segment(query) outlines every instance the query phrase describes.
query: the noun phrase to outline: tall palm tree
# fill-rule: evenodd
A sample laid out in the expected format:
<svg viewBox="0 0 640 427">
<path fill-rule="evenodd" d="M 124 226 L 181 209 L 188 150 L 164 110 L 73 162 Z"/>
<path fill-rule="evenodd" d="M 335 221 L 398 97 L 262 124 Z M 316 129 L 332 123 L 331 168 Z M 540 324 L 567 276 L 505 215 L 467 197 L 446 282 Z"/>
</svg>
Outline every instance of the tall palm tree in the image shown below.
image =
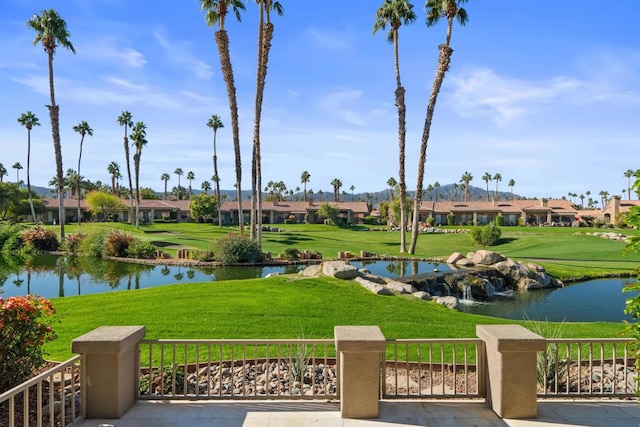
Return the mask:
<svg viewBox="0 0 640 427">
<path fill-rule="evenodd" d="M 4 178 L 7 174 L 7 170 L 1 162 L 0 165 L 0 183 L 2 183 Z"/>
<path fill-rule="evenodd" d="M 170 175 L 167 173 L 163 173 L 160 178 L 163 182 L 164 180 L 164 200 L 167 200 L 167 188 L 168 182 L 170 179 Z"/>
<path fill-rule="evenodd" d="M 585 196 L 584 194 L 580 194 L 579 199 L 580 197 L 581 203 L 580 209 L 584 209 L 584 200 Z"/>
<path fill-rule="evenodd" d="M 389 198 L 390 202 L 393 201 L 394 196 L 393 192 L 395 187 L 396 187 L 397 183 L 396 179 L 394 177 L 390 177 L 387 181 L 386 183 L 389 187 Z"/>
<path fill-rule="evenodd" d="M 184 175 L 184 173 L 183 169 L 178 167 L 178 168 L 175 169 L 173 173 L 177 175 L 178 177 L 178 187 L 180 187 L 181 186 L 180 181 L 182 175 Z"/>
<path fill-rule="evenodd" d="M 241 162 L 241 156 L 239 134 L 238 110 L 235 84 L 229 49 L 229 40 L 227 32 L 225 28 L 225 22 L 228 11 L 231 10 L 239 22 L 241 19 L 241 10 L 246 10 L 243 2 L 239 0 L 201 0 L 201 10 L 205 12 L 205 18 L 208 25 L 211 26 L 218 25 L 218 31 L 216 31 L 215 36 L 220 58 L 221 68 L 228 94 L 234 147 L 235 158 L 236 180 L 235 184 L 238 206 L 238 223 L 240 232 L 243 233 L 242 191 L 241 186 L 242 169 Z"/>
<path fill-rule="evenodd" d="M 201 184 L 201 189 L 206 195 L 208 191 L 211 190 L 211 186 L 210 182 L 205 180 Z"/>
<path fill-rule="evenodd" d="M 39 119 L 30 111 L 25 112 L 27 113 L 22 113 L 20 117 L 17 120 L 20 124 L 26 128 L 28 137 L 27 142 L 27 186 L 28 196 L 30 207 L 31 212 L 34 223 L 37 223 L 37 220 L 34 209 L 31 191 L 30 180 L 30 150 L 31 146 L 30 139 L 30 132 L 34 126 L 40 126 Z"/>
<path fill-rule="evenodd" d="M 73 130 L 81 135 L 78 163 L 78 168 L 77 172 L 80 177 L 81 156 L 82 157 L 83 142 L 86 135 L 93 136 L 93 130 L 86 121 L 81 121 L 79 124 L 73 127 Z M 78 225 L 81 225 L 80 194 L 78 194 L 77 208 L 78 220 Z"/>
<path fill-rule="evenodd" d="M 429 184 L 426 189 L 426 190 L 429 194 L 430 200 L 433 200 L 433 189 L 434 189 L 433 185 Z"/>
<path fill-rule="evenodd" d="M 453 200 L 457 200 L 457 191 L 459 187 L 458 183 L 455 183 L 455 181 L 452 185 L 452 198 Z"/>
<path fill-rule="evenodd" d="M 333 185 L 334 196 L 334 200 L 335 202 L 339 202 L 339 196 L 340 188 L 341 188 L 343 184 L 341 180 L 337 178 L 334 178 L 331 182 L 332 187 Z"/>
<path fill-rule="evenodd" d="M 486 171 L 482 177 L 482 180 L 485 181 L 486 185 L 486 198 L 488 202 L 490 197 L 489 194 L 489 181 L 492 181 L 493 177 L 490 173 L 487 172 Z"/>
<path fill-rule="evenodd" d="M 120 168 L 117 162 L 110 162 L 107 168 L 108 171 L 110 175 L 111 181 L 112 193 L 116 195 L 116 183 L 117 179 L 120 174 Z"/>
<path fill-rule="evenodd" d="M 132 114 L 128 111 L 124 110 L 121 114 L 117 119 L 118 124 L 124 127 L 124 149 L 125 153 L 127 174 L 129 186 L 130 209 L 129 214 L 130 221 L 131 225 L 134 225 L 133 210 L 133 190 L 131 170 L 130 163 L 130 157 L 128 135 L 128 129 L 133 126 Z"/>
<path fill-rule="evenodd" d="M 629 169 L 623 173 L 624 177 L 628 178 L 628 184 L 627 188 L 628 200 L 631 200 L 631 182 L 630 184 L 631 177 L 633 177 L 635 173 L 635 171 Z"/>
<path fill-rule="evenodd" d="M 468 16 L 466 10 L 458 6 L 468 0 L 426 0 L 425 7 L 427 14 L 426 22 L 429 27 L 435 25 L 442 18 L 447 18 L 447 33 L 445 42 L 439 46 L 439 55 L 437 67 L 427 109 L 420 150 L 418 165 L 417 182 L 415 194 L 412 233 L 409 253 L 414 255 L 419 233 L 419 213 L 425 168 L 427 146 L 436 103 L 445 75 L 449 68 L 453 50 L 450 45 L 453 22 L 455 18 L 461 25 L 465 25 L 468 20 Z"/>
<path fill-rule="evenodd" d="M 58 208 L 61 241 L 63 241 L 65 236 L 64 226 L 65 216 L 63 201 L 63 188 L 61 187 L 63 180 L 63 166 L 59 127 L 59 107 L 55 101 L 55 96 L 53 70 L 53 61 L 57 47 L 61 47 L 71 50 L 75 55 L 75 48 L 69 39 L 70 35 L 67 29 L 65 20 L 53 9 L 41 11 L 41 15 L 35 14 L 32 18 L 27 21 L 27 26 L 34 30 L 36 34 L 33 44 L 37 45 L 40 41 L 48 57 L 49 84 L 50 98 L 50 105 L 47 106 L 49 110 L 52 127 L 52 135 L 56 164 L 56 171 L 58 190 Z"/>
<path fill-rule="evenodd" d="M 469 184 L 473 179 L 473 177 L 471 173 L 467 171 L 465 171 L 462 176 L 460 182 L 465 184 L 464 185 L 465 197 L 465 201 L 468 202 L 470 201 L 469 188 Z"/>
<path fill-rule="evenodd" d="M 437 180 L 433 185 L 433 186 L 435 193 L 434 201 L 438 201 L 438 190 L 441 186 L 441 185 Z"/>
<path fill-rule="evenodd" d="M 303 192 L 304 190 L 303 197 L 303 201 L 307 202 L 307 184 L 310 180 L 311 174 L 306 170 L 302 172 L 301 177 L 301 182 L 303 185 Z"/>
<path fill-rule="evenodd" d="M 16 183 L 19 187 L 20 186 L 20 182 L 19 171 L 23 169 L 23 167 L 20 162 L 17 162 L 12 165 L 12 168 L 16 170 L 17 178 Z"/>
<path fill-rule="evenodd" d="M 216 141 L 217 133 L 218 129 L 223 128 L 224 124 L 223 123 L 218 115 L 212 115 L 208 121 L 207 126 L 213 129 L 214 136 L 213 143 L 214 150 L 213 151 L 213 158 L 214 174 L 213 176 L 217 178 L 213 180 L 215 184 L 215 196 L 217 204 L 218 214 L 218 219 L 219 227 L 223 226 L 222 225 L 222 219 L 220 213 L 221 206 L 220 191 L 219 181 L 218 177 L 217 160 L 217 150 Z"/>
<path fill-rule="evenodd" d="M 195 178 L 195 175 L 193 171 L 190 171 L 186 173 L 186 178 L 189 182 L 189 199 L 191 199 L 192 195 L 192 182 Z"/>
<path fill-rule="evenodd" d="M 146 139 L 146 125 L 142 122 L 136 122 L 133 127 L 131 135 L 132 143 L 136 150 L 133 157 L 134 159 L 135 179 L 136 191 L 136 200 L 135 223 L 136 229 L 139 229 L 139 217 L 140 195 L 139 179 L 141 154 L 144 147 L 148 142 Z"/>
<path fill-rule="evenodd" d="M 514 179 L 510 179 L 508 183 L 508 185 L 511 189 L 511 200 L 514 200 L 513 192 L 513 188 L 515 185 L 515 181 Z"/>
<path fill-rule="evenodd" d="M 398 133 L 399 155 L 399 174 L 400 220 L 402 232 L 401 234 L 400 253 L 406 252 L 406 235 L 407 221 L 406 206 L 405 155 L 406 127 L 406 115 L 405 90 L 401 83 L 401 79 L 399 61 L 399 29 L 402 24 L 409 24 L 416 20 L 416 15 L 413 11 L 413 6 L 408 0 L 384 0 L 383 5 L 376 11 L 376 21 L 373 28 L 373 35 L 379 30 L 384 30 L 388 23 L 390 30 L 386 39 L 394 45 L 394 61 L 396 81 L 395 100 L 398 111 Z"/>
<path fill-rule="evenodd" d="M 281 5 L 278 1 L 268 0 L 255 0 L 258 6 L 259 11 L 258 28 L 258 39 L 257 62 L 256 85 L 255 108 L 253 143 L 252 172 L 251 205 L 251 217 L 250 235 L 252 239 L 256 239 L 258 245 L 260 248 L 262 238 L 261 234 L 262 210 L 261 175 L 261 161 L 260 132 L 261 116 L 265 85 L 268 66 L 267 67 L 274 27 L 271 21 L 271 12 L 274 11 L 281 16 L 283 15 L 283 9 Z"/>
<path fill-rule="evenodd" d="M 494 173 L 493 180 L 495 181 L 496 185 L 496 189 L 494 195 L 495 200 L 497 200 L 499 199 L 498 194 L 498 185 L 499 183 L 502 179 L 502 177 L 500 173 L 496 173 L 495 175 Z"/>
<path fill-rule="evenodd" d="M 352 201 L 354 201 L 354 194 L 355 186 L 353 185 L 351 185 L 349 189 L 350 189 L 352 197 Z"/>
</svg>

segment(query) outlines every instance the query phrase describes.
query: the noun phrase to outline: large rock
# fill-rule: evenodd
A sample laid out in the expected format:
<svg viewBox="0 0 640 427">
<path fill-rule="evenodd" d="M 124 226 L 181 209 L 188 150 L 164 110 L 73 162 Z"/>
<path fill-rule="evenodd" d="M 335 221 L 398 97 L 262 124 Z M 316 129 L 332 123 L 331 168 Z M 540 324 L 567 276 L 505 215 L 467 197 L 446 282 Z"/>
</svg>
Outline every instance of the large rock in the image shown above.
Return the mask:
<svg viewBox="0 0 640 427">
<path fill-rule="evenodd" d="M 544 288 L 544 287 L 541 282 L 533 278 L 523 278 L 516 283 L 519 290 L 527 290 L 540 289 Z"/>
<path fill-rule="evenodd" d="M 424 300 L 431 300 L 432 297 L 431 296 L 428 292 L 422 291 L 417 291 L 419 292 L 414 292 L 412 295 L 416 298 Z"/>
<path fill-rule="evenodd" d="M 360 269 L 359 272 L 358 276 L 363 278 L 369 281 L 383 285 L 386 284 L 386 280 L 382 277 L 369 273 L 371 272 L 363 273 L 362 269 Z"/>
<path fill-rule="evenodd" d="M 396 281 L 391 281 L 387 283 L 387 288 L 388 288 L 393 292 L 397 294 L 412 294 L 418 291 L 417 290 L 414 286 L 413 286 L 409 284 L 403 283 Z"/>
<path fill-rule="evenodd" d="M 464 256 L 459 252 L 453 252 L 446 261 L 447 264 L 455 264 L 460 260 L 464 258 Z"/>
<path fill-rule="evenodd" d="M 456 297 L 450 296 L 436 296 L 431 299 L 438 304 L 445 306 L 448 308 L 453 309 L 457 309 L 458 301 Z"/>
<path fill-rule="evenodd" d="M 497 263 L 492 267 L 512 281 L 511 282 L 515 284 L 519 282 L 520 280 L 533 277 L 533 273 L 525 266 L 511 259 L 509 259 Z"/>
<path fill-rule="evenodd" d="M 327 261 L 322 263 L 322 271 L 324 275 L 346 280 L 353 279 L 358 276 L 358 269 L 346 262 L 342 261 Z"/>
<path fill-rule="evenodd" d="M 496 252 L 485 250 L 479 250 L 474 253 L 472 259 L 473 263 L 477 265 L 492 265 L 505 260 L 505 257 L 500 254 Z"/>
<path fill-rule="evenodd" d="M 354 280 L 366 289 L 377 295 L 393 295 L 393 292 L 384 285 L 367 280 L 361 277 L 356 277 Z"/>
<path fill-rule="evenodd" d="M 317 277 L 321 275 L 322 271 L 322 267 L 319 263 L 315 265 L 310 265 L 304 269 L 299 272 L 298 274 L 306 277 Z"/>
<path fill-rule="evenodd" d="M 533 274 L 535 279 L 539 281 L 544 287 L 548 287 L 552 286 L 552 278 L 547 274 L 545 268 L 540 265 L 533 263 L 528 263 L 527 266 Z"/>
</svg>

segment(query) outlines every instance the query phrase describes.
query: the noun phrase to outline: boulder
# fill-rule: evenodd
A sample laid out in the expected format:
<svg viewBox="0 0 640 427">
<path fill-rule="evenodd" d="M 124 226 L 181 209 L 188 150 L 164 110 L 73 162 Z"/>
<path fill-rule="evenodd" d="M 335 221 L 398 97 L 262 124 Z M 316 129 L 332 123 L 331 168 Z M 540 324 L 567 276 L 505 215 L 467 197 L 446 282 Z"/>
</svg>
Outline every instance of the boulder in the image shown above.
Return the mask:
<svg viewBox="0 0 640 427">
<path fill-rule="evenodd" d="M 414 286 L 413 286 L 409 284 L 403 283 L 396 281 L 391 281 L 387 283 L 387 288 L 391 290 L 393 293 L 400 294 L 412 294 L 418 291 L 417 290 Z"/>
<path fill-rule="evenodd" d="M 466 258 L 462 258 L 456 262 L 456 265 L 464 267 L 468 266 L 472 266 L 474 264 L 472 260 L 468 258 L 464 257 Z"/>
<path fill-rule="evenodd" d="M 453 309 L 457 309 L 458 301 L 456 297 L 450 296 L 445 296 L 441 297 L 437 296 L 432 298 L 432 300 L 438 304 L 445 306 L 448 308 Z"/>
<path fill-rule="evenodd" d="M 386 285 L 386 280 L 382 277 L 375 275 L 374 275 L 367 271 L 367 273 L 363 273 L 361 268 L 359 272 L 358 276 L 372 282 L 384 285 L 385 283 Z"/>
<path fill-rule="evenodd" d="M 533 278 L 523 278 L 516 283 L 519 290 L 527 290 L 540 289 L 544 288 L 544 287 L 541 282 Z"/>
<path fill-rule="evenodd" d="M 361 277 L 356 277 L 354 280 L 366 289 L 377 295 L 393 295 L 393 292 L 384 285 L 367 280 Z"/>
<path fill-rule="evenodd" d="M 465 257 L 461 254 L 461 253 L 457 252 L 453 252 L 446 261 L 447 264 L 455 264 L 461 259 Z"/>
<path fill-rule="evenodd" d="M 322 273 L 322 267 L 319 263 L 315 265 L 311 265 L 300 271 L 298 274 L 307 277 L 317 277 L 321 275 Z"/>
<path fill-rule="evenodd" d="M 355 267 L 344 261 L 327 261 L 322 263 L 322 271 L 324 275 L 333 277 L 341 279 L 354 279 L 358 274 L 358 269 Z"/>
<path fill-rule="evenodd" d="M 277 276 L 281 275 L 280 274 L 279 272 L 274 272 L 267 274 L 265 277 L 265 278 L 269 278 Z"/>
<path fill-rule="evenodd" d="M 479 250 L 474 253 L 472 259 L 473 263 L 477 265 L 492 265 L 505 260 L 505 257 L 500 254 L 496 252 L 485 250 Z"/>
<path fill-rule="evenodd" d="M 540 265 L 533 263 L 527 263 L 527 267 L 533 274 L 535 279 L 539 281 L 544 287 L 548 287 L 552 286 L 552 279 L 546 272 L 544 268 Z"/>
<path fill-rule="evenodd" d="M 419 292 L 414 292 L 412 295 L 413 297 L 424 300 L 431 300 L 431 298 L 432 298 L 430 294 L 424 291 L 417 291 Z"/>
<path fill-rule="evenodd" d="M 507 259 L 507 260 L 499 262 L 493 265 L 493 268 L 511 280 L 512 283 L 516 284 L 521 280 L 527 278 L 532 278 L 533 276 L 532 271 L 522 264 L 516 262 L 511 259 Z"/>
</svg>

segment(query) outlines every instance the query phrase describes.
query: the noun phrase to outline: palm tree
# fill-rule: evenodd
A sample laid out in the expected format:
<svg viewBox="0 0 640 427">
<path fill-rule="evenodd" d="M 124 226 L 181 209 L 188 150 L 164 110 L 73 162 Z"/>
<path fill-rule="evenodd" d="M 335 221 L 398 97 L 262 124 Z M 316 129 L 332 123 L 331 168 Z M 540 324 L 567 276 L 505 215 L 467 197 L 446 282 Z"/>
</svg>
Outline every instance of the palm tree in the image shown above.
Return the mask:
<svg viewBox="0 0 640 427">
<path fill-rule="evenodd" d="M 139 180 L 140 164 L 141 153 L 143 148 L 147 143 L 146 136 L 146 125 L 142 122 L 136 122 L 132 131 L 131 138 L 133 142 L 132 144 L 136 149 L 134 156 L 135 181 L 136 189 L 136 200 L 135 223 L 136 229 L 139 229 L 139 216 L 140 194 Z"/>
<path fill-rule="evenodd" d="M 429 194 L 430 200 L 433 200 L 433 192 L 434 188 L 433 185 L 429 184 L 426 189 L 426 190 Z"/>
<path fill-rule="evenodd" d="M 584 194 L 580 194 L 579 199 L 580 197 L 581 203 L 580 209 L 584 209 L 584 200 L 585 196 Z"/>
<path fill-rule="evenodd" d="M 77 172 L 80 177 L 81 156 L 82 157 L 83 142 L 86 135 L 93 136 L 93 130 L 89 126 L 86 121 L 81 121 L 79 124 L 73 127 L 73 130 L 81 135 L 78 163 L 78 168 Z M 78 218 L 78 225 L 81 225 L 81 219 L 80 198 L 80 194 L 78 194 L 77 210 Z"/>
<path fill-rule="evenodd" d="M 54 9 L 42 10 L 42 15 L 35 14 L 32 18 L 27 21 L 27 25 L 35 31 L 36 35 L 33 44 L 37 45 L 40 41 L 48 57 L 49 84 L 50 98 L 50 105 L 47 106 L 49 110 L 52 127 L 52 134 L 56 164 L 58 192 L 58 207 L 61 241 L 64 241 L 65 234 L 64 227 L 65 215 L 63 201 L 63 188 L 61 187 L 63 180 L 63 166 L 59 127 L 59 107 L 55 101 L 55 96 L 53 70 L 53 61 L 55 54 L 56 48 L 60 46 L 70 50 L 75 54 L 75 48 L 69 39 L 70 35 L 66 27 L 66 23 Z"/>
<path fill-rule="evenodd" d="M 438 201 L 438 190 L 441 186 L 441 184 L 437 181 L 433 184 L 434 192 L 435 190 L 435 195 L 434 200 L 437 201 Z"/>
<path fill-rule="evenodd" d="M 452 198 L 453 200 L 457 200 L 457 191 L 459 187 L 458 183 L 453 183 L 452 186 Z"/>
<path fill-rule="evenodd" d="M 71 198 L 75 197 L 78 200 L 80 200 L 81 189 L 85 184 L 84 177 L 80 176 L 76 171 L 72 169 L 68 169 L 66 173 L 65 182 L 68 186 L 71 193 Z"/>
<path fill-rule="evenodd" d="M 7 174 L 7 170 L 1 162 L 0 165 L 0 183 L 2 183 L 4 178 Z"/>
<path fill-rule="evenodd" d="M 393 199 L 394 197 L 393 191 L 397 183 L 396 179 L 394 177 L 390 177 L 386 182 L 389 187 L 389 197 L 390 203 Z"/>
<path fill-rule="evenodd" d="M 132 115 L 131 113 L 125 110 L 121 114 L 117 119 L 118 124 L 124 127 L 124 147 L 126 162 L 127 174 L 129 186 L 130 209 L 129 213 L 130 221 L 131 225 L 134 225 L 133 210 L 133 190 L 131 170 L 130 163 L 130 157 L 128 137 L 128 129 L 133 126 Z"/>
<path fill-rule="evenodd" d="M 13 170 L 14 169 L 16 169 L 17 178 L 16 183 L 19 187 L 20 184 L 19 171 L 23 169 L 23 167 L 20 162 L 17 162 L 12 165 Z"/>
<path fill-rule="evenodd" d="M 398 112 L 398 133 L 399 155 L 399 182 L 400 204 L 400 221 L 402 230 L 406 230 L 407 226 L 407 218 L 405 202 L 406 198 L 405 164 L 406 118 L 405 90 L 401 82 L 399 59 L 399 29 L 402 24 L 409 24 L 416 20 L 416 15 L 413 11 L 413 6 L 408 0 L 384 0 L 383 4 L 376 13 L 376 21 L 373 28 L 373 35 L 379 30 L 384 30 L 389 23 L 390 29 L 386 39 L 394 45 L 394 61 L 396 81 L 395 99 Z M 401 232 L 400 253 L 406 252 L 406 232 Z"/>
<path fill-rule="evenodd" d="M 508 185 L 511 189 L 511 200 L 514 200 L 513 192 L 513 188 L 515 185 L 515 181 L 514 179 L 510 179 L 508 183 Z"/>
<path fill-rule="evenodd" d="M 355 187 L 356 186 L 352 185 L 351 184 L 350 189 L 352 196 L 352 201 L 354 201 L 354 193 L 353 195 L 355 188 Z"/>
<path fill-rule="evenodd" d="M 420 150 L 418 165 L 417 182 L 415 194 L 411 242 L 409 250 L 409 254 L 414 254 L 418 238 L 419 224 L 419 213 L 425 168 L 427 146 L 436 103 L 445 75 L 449 68 L 451 57 L 453 50 L 450 45 L 453 22 L 456 18 L 461 25 L 465 25 L 468 19 L 466 10 L 458 6 L 468 0 L 427 0 L 424 7 L 427 11 L 427 26 L 433 26 L 444 16 L 447 20 L 447 33 L 445 42 L 439 46 L 439 55 L 437 67 L 431 92 L 428 103 Z"/>
<path fill-rule="evenodd" d="M 160 178 L 163 182 L 164 180 L 164 200 L 167 200 L 167 188 L 168 182 L 170 179 L 170 175 L 167 173 L 163 173 Z"/>
<path fill-rule="evenodd" d="M 310 176 L 309 172 L 305 170 L 305 171 L 302 172 L 301 177 L 301 182 L 304 186 L 304 190 L 303 201 L 307 202 L 307 184 L 310 180 Z"/>
<path fill-rule="evenodd" d="M 491 174 L 487 172 L 486 171 L 482 177 L 482 180 L 485 181 L 486 185 L 486 198 L 488 202 L 489 200 L 489 181 L 492 181 L 492 177 L 493 178 Z"/>
<path fill-rule="evenodd" d="M 468 202 L 470 201 L 469 188 L 469 184 L 473 179 L 473 177 L 471 173 L 467 171 L 465 171 L 462 176 L 460 182 L 465 184 L 464 185 L 465 197 L 465 201 Z"/>
<path fill-rule="evenodd" d="M 30 183 L 30 150 L 31 146 L 30 139 L 30 132 L 34 126 L 40 126 L 39 120 L 31 111 L 27 111 L 27 113 L 22 113 L 20 117 L 16 120 L 27 129 L 28 140 L 27 141 L 27 186 L 28 196 L 30 207 L 31 212 L 34 223 L 37 223 L 37 219 L 35 213 L 32 197 Z M 0 164 L 3 169 L 5 167 Z"/>
<path fill-rule="evenodd" d="M 339 202 L 339 196 L 340 188 L 341 188 L 343 184 L 340 179 L 336 178 L 334 178 L 331 182 L 332 187 L 333 185 L 334 195 L 334 200 L 335 202 Z"/>
<path fill-rule="evenodd" d="M 206 195 L 208 191 L 211 190 L 211 185 L 209 181 L 203 181 L 201 184 L 201 189 Z"/>
<path fill-rule="evenodd" d="M 242 234 L 243 230 L 242 199 L 241 183 L 242 171 L 239 132 L 238 110 L 233 71 L 229 51 L 229 40 L 225 25 L 226 16 L 230 8 L 239 22 L 241 19 L 240 11 L 246 9 L 241 0 L 201 0 L 201 10 L 205 11 L 206 21 L 209 26 L 213 26 L 217 24 L 219 29 L 216 32 L 215 36 L 220 58 L 221 68 L 227 89 L 232 127 L 232 134 L 234 146 L 235 158 L 236 180 L 235 184 L 238 204 L 238 215 L 239 229 Z"/>
<path fill-rule="evenodd" d="M 258 30 L 258 44 L 255 109 L 253 144 L 252 171 L 251 208 L 251 219 L 250 234 L 252 239 L 256 239 L 259 247 L 261 246 L 262 199 L 261 186 L 261 161 L 260 132 L 261 116 L 264 92 L 266 82 L 267 68 L 274 28 L 271 22 L 271 11 L 275 11 L 278 15 L 282 16 L 283 12 L 283 8 L 278 1 L 268 0 L 256 0 L 259 9 Z"/>
<path fill-rule="evenodd" d="M 502 177 L 500 173 L 496 173 L 495 175 L 494 173 L 493 179 L 496 183 L 496 189 L 494 195 L 495 200 L 497 200 L 499 199 L 498 194 L 498 185 L 499 183 L 502 179 Z"/>
<path fill-rule="evenodd" d="M 120 170 L 119 166 L 117 162 L 110 162 L 110 163 L 107 168 L 108 171 L 110 175 L 111 181 L 112 193 L 116 195 L 116 185 L 117 179 L 120 174 Z"/>
<path fill-rule="evenodd" d="M 178 186 L 179 188 L 181 184 L 180 183 L 181 176 L 184 175 L 183 169 L 178 167 L 178 168 L 175 169 L 173 173 L 177 175 L 178 177 Z"/>
<path fill-rule="evenodd" d="M 217 204 L 218 213 L 218 217 L 219 227 L 223 226 L 222 225 L 222 219 L 220 213 L 221 206 L 220 193 L 217 164 L 217 150 L 216 141 L 217 133 L 218 129 L 223 128 L 224 125 L 218 115 L 212 115 L 208 121 L 207 126 L 213 129 L 214 136 L 213 143 L 214 150 L 213 151 L 213 158 L 214 174 L 213 176 L 217 179 L 212 179 L 214 182 L 216 187 L 215 192 L 215 196 Z"/>
<path fill-rule="evenodd" d="M 195 175 L 193 171 L 188 171 L 186 177 L 189 181 L 189 199 L 191 199 L 192 195 L 192 182 L 195 178 Z"/>
<path fill-rule="evenodd" d="M 633 177 L 635 173 L 635 171 L 629 169 L 623 173 L 624 177 L 628 178 L 628 184 L 627 188 L 628 200 L 631 200 L 631 182 L 630 184 L 631 177 Z"/>
</svg>

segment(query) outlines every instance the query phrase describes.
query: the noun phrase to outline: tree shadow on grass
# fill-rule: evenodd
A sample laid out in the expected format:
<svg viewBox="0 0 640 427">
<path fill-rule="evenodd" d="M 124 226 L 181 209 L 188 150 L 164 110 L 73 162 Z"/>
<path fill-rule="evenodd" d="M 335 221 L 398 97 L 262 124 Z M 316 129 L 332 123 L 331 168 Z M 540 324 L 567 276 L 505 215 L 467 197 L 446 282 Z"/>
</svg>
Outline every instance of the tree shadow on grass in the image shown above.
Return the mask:
<svg viewBox="0 0 640 427">
<path fill-rule="evenodd" d="M 510 237 L 508 238 L 500 238 L 495 246 L 500 246 L 506 244 L 511 243 L 519 239 L 511 237 Z"/>
<path fill-rule="evenodd" d="M 307 241 L 311 241 L 312 239 L 308 237 L 291 235 L 290 236 L 282 237 L 283 238 L 272 239 L 272 242 L 277 243 L 281 243 L 287 245 L 292 245 L 298 243 Z"/>
</svg>

